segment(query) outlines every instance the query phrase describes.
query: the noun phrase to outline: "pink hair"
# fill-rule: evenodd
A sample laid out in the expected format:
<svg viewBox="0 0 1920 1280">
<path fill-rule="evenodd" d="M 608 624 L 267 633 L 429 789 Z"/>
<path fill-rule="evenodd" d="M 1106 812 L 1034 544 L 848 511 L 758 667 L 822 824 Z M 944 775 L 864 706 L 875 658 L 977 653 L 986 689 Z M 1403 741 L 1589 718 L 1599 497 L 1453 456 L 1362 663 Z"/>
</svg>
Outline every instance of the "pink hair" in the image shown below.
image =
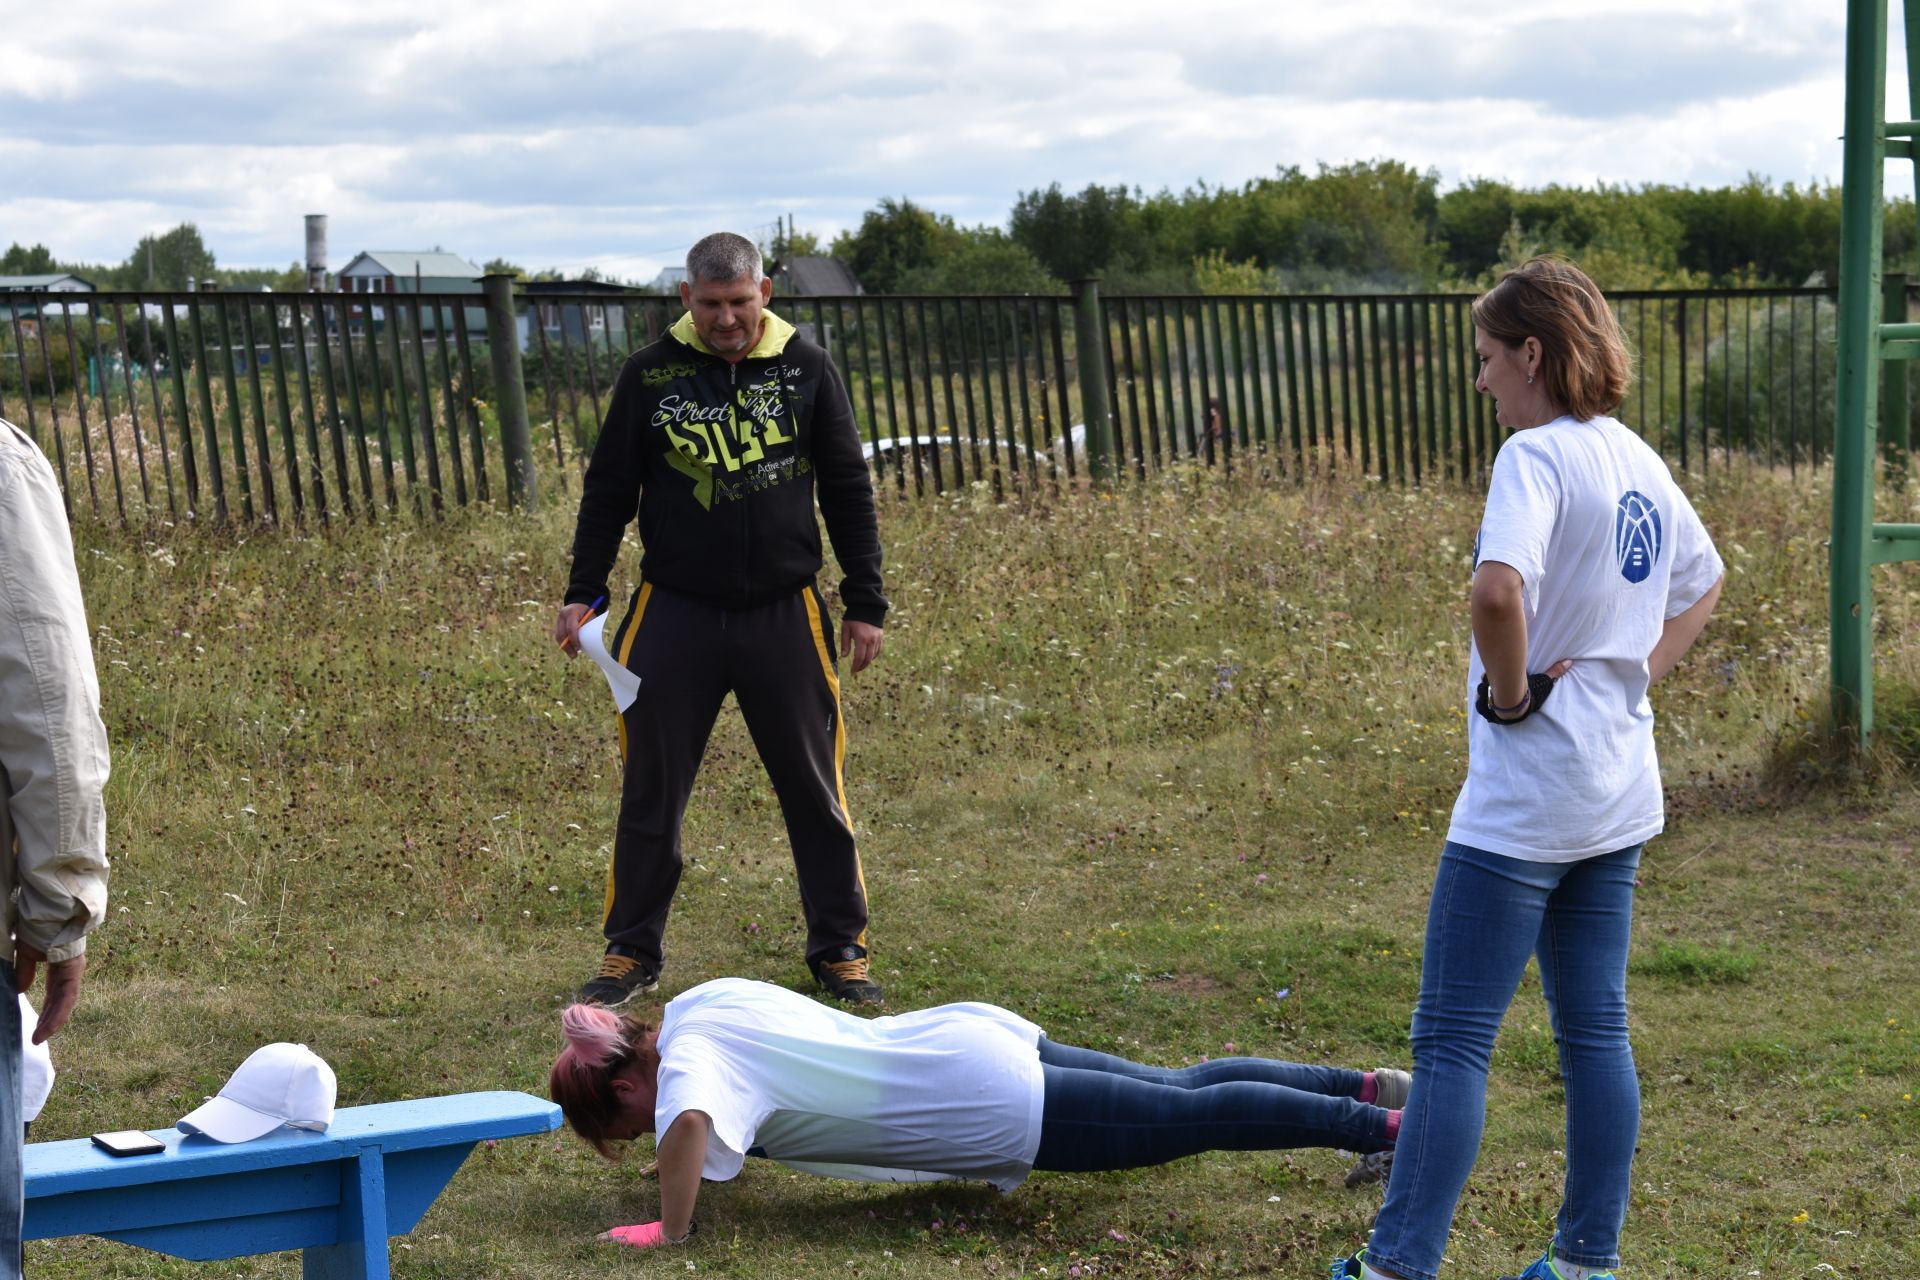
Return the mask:
<svg viewBox="0 0 1920 1280">
<path fill-rule="evenodd" d="M 606 1136 L 621 1108 L 612 1085 L 615 1076 L 637 1058 L 645 1073 L 657 1069 L 658 1057 L 646 1041 L 651 1028 L 645 1023 L 599 1006 L 575 1003 L 562 1012 L 562 1029 L 567 1042 L 550 1072 L 550 1095 L 560 1106 L 570 1126 L 606 1158 L 615 1158 Z"/>
<path fill-rule="evenodd" d="M 620 1017 L 601 1006 L 575 1003 L 562 1012 L 562 1027 L 568 1043 L 561 1056 L 561 1062 L 566 1062 L 570 1056 L 586 1069 L 604 1069 L 631 1048 L 623 1035 Z"/>
</svg>

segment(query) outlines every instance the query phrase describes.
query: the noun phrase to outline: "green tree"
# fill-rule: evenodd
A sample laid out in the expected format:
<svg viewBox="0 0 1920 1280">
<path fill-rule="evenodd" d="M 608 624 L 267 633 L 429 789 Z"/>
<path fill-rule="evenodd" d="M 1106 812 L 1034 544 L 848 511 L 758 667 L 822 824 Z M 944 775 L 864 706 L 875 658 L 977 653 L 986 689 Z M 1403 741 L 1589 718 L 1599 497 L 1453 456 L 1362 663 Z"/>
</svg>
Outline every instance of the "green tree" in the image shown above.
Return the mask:
<svg viewBox="0 0 1920 1280">
<path fill-rule="evenodd" d="M 1509 184 L 1495 179 L 1473 178 L 1436 199 L 1437 234 L 1442 244 L 1445 270 L 1457 281 L 1474 281 L 1502 257 L 1503 241 L 1515 227 L 1519 193 Z"/>
<path fill-rule="evenodd" d="M 1108 188 L 1092 184 L 1076 195 L 1065 195 L 1057 182 L 1044 190 L 1020 194 L 1010 216 L 1010 238 L 1027 249 L 1044 268 L 1060 281 L 1103 276 L 1115 268 L 1136 270 L 1155 264 L 1140 195 L 1122 186 Z"/>
<path fill-rule="evenodd" d="M 858 230 L 842 234 L 833 244 L 833 255 L 846 262 L 864 289 L 877 293 L 904 292 L 911 273 L 935 266 L 943 255 L 957 249 L 962 238 L 950 217 L 934 214 L 904 197 L 883 199 L 878 207 L 866 213 Z"/>
<path fill-rule="evenodd" d="M 205 244 L 195 224 L 188 221 L 160 235 L 143 237 L 126 260 L 115 272 L 116 282 L 130 287 L 184 290 L 189 279 L 204 280 L 214 277 L 216 268 L 215 255 Z"/>
<path fill-rule="evenodd" d="M 818 234 L 808 231 L 795 230 L 790 233 L 782 226 L 767 248 L 767 256 L 775 263 L 787 263 L 795 258 L 817 256 L 823 252 Z"/>
<path fill-rule="evenodd" d="M 1033 255 L 998 228 L 981 227 L 961 229 L 935 263 L 907 272 L 902 281 L 902 292 L 953 294 L 1019 294 L 1056 295 L 1064 292 L 1064 286 L 1048 272 Z"/>
<path fill-rule="evenodd" d="M 1215 250 L 1196 259 L 1193 264 L 1194 281 L 1199 292 L 1206 295 L 1252 295 L 1280 292 L 1280 281 L 1274 272 L 1251 260 L 1239 262 L 1230 261 L 1224 250 Z"/>
<path fill-rule="evenodd" d="M 517 280 L 529 279 L 528 271 L 520 265 L 503 258 L 496 258 L 488 261 L 483 265 L 483 274 L 505 274 L 513 276 Z M 544 273 L 535 278 L 561 278 L 557 272 L 552 274 Z"/>
<path fill-rule="evenodd" d="M 55 274 L 61 269 L 48 247 L 43 244 L 35 244 L 30 248 L 15 242 L 0 257 L 0 275 L 36 275 Z"/>
<path fill-rule="evenodd" d="M 1440 255 L 1434 236 L 1437 220 L 1437 171 L 1419 171 L 1397 161 L 1386 160 L 1322 167 L 1314 177 L 1304 178 L 1295 169 L 1283 175 L 1284 182 L 1296 189 L 1302 217 L 1296 237 L 1277 265 L 1295 269 L 1315 268 L 1330 275 L 1330 283 L 1401 289 L 1425 287 L 1437 277 Z"/>
</svg>

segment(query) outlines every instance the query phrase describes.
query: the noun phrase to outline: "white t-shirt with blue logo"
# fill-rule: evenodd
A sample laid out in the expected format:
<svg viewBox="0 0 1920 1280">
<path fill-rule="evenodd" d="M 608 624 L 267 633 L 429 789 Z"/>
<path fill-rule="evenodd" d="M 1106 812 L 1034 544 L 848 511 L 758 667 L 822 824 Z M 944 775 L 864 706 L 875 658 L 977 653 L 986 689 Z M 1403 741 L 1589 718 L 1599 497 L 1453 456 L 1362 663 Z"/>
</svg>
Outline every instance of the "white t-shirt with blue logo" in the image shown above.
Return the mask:
<svg viewBox="0 0 1920 1280">
<path fill-rule="evenodd" d="M 667 1003 L 659 1036 L 655 1132 L 664 1135 L 683 1111 L 704 1111 L 712 1121 L 702 1177 L 720 1182 L 738 1175 L 748 1153 L 761 1154 L 803 1172 L 863 1181 L 916 1182 L 954 1178 L 983 1180 L 1010 1192 L 1029 1174 L 1040 1140 L 1043 1100 L 1038 1026 L 1005 1009 L 983 1003 L 960 1003 L 866 1020 L 769 983 L 727 977 L 700 984 Z"/>
<path fill-rule="evenodd" d="M 1665 824 L 1646 663 L 1667 621 L 1698 602 L 1722 575 L 1722 562 L 1699 518 L 1658 454 L 1622 424 L 1605 416 L 1584 422 L 1566 417 L 1510 436 L 1496 457 L 1474 563 L 1503 562 L 1524 580 L 1529 671 L 1542 672 L 1564 657 L 1575 663 L 1540 710 L 1517 725 L 1494 725 L 1471 709 L 1485 667 L 1475 645 L 1468 675 L 1469 771 L 1452 816 L 1448 840 L 1517 859 L 1545 862 L 1573 861 L 1630 847 L 1658 834 Z"/>
</svg>

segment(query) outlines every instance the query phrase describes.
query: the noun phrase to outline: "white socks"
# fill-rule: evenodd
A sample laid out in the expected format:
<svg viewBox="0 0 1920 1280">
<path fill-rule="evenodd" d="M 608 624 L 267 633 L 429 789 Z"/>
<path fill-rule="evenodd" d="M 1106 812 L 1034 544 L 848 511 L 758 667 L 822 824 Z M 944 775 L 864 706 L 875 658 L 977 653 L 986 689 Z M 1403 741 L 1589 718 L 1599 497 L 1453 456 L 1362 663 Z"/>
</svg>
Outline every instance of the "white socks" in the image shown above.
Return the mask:
<svg viewBox="0 0 1920 1280">
<path fill-rule="evenodd" d="M 1555 1260 L 1552 1265 L 1565 1280 L 1593 1280 L 1597 1277 L 1611 1277 L 1613 1273 L 1607 1268 L 1589 1267 Z"/>
</svg>

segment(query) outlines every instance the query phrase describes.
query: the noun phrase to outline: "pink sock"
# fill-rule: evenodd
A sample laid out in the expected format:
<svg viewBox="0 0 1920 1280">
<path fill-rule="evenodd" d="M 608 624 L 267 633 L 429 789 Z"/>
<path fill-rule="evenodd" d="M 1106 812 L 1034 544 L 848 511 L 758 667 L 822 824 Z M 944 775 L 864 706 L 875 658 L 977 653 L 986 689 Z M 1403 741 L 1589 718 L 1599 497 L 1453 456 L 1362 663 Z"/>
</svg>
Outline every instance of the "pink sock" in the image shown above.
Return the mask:
<svg viewBox="0 0 1920 1280">
<path fill-rule="evenodd" d="M 1376 1077 L 1374 1072 L 1369 1071 L 1363 1073 L 1362 1083 L 1356 1099 L 1363 1103 L 1372 1103 L 1376 1100 L 1378 1093 Z"/>
<path fill-rule="evenodd" d="M 1402 1110 L 1388 1110 L 1387 1115 L 1385 1138 L 1391 1142 L 1396 1142 L 1401 1126 Z"/>
</svg>

